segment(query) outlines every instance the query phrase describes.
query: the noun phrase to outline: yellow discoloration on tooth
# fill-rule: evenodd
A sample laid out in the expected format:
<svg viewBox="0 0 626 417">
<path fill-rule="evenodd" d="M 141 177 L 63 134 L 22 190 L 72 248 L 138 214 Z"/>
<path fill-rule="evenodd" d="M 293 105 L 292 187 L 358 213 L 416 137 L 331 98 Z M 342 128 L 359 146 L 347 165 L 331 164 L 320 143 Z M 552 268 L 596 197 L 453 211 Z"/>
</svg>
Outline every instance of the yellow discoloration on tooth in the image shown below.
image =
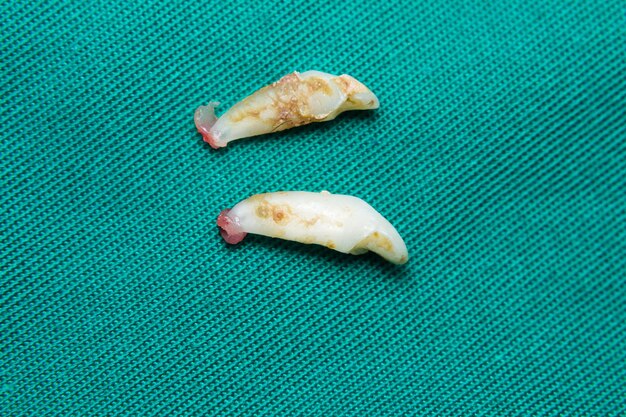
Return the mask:
<svg viewBox="0 0 626 417">
<path fill-rule="evenodd" d="M 333 90 L 330 85 L 328 81 L 323 79 L 319 77 L 313 77 L 304 81 L 305 91 L 300 90 L 301 99 L 305 100 L 311 95 L 315 93 L 323 94 L 329 96 L 333 94 Z"/>
<path fill-rule="evenodd" d="M 393 251 L 393 246 L 390 240 L 386 237 L 377 232 L 373 232 L 373 233 L 369 235 L 355 246 L 355 248 L 368 248 L 377 247 L 385 251 L 389 252 Z"/>
<path fill-rule="evenodd" d="M 264 114 L 268 111 L 267 107 L 254 107 L 250 106 L 249 108 L 245 108 L 239 109 L 235 111 L 228 115 L 231 122 L 235 123 L 240 122 L 247 118 L 254 119 L 262 119 Z"/>
<path fill-rule="evenodd" d="M 264 205 L 257 207 L 256 212 L 257 216 L 258 216 L 262 218 L 268 218 L 270 215 L 271 217 L 271 210 L 269 210 L 267 206 Z"/>
<path fill-rule="evenodd" d="M 316 242 L 316 238 L 312 236 L 304 236 L 300 242 L 306 244 L 312 244 Z"/>
<path fill-rule="evenodd" d="M 298 218 L 301 223 L 305 225 L 305 227 L 310 227 L 314 226 L 317 222 L 321 220 L 321 216 L 316 216 L 314 217 L 309 219 L 305 219 L 300 217 Z"/>
</svg>

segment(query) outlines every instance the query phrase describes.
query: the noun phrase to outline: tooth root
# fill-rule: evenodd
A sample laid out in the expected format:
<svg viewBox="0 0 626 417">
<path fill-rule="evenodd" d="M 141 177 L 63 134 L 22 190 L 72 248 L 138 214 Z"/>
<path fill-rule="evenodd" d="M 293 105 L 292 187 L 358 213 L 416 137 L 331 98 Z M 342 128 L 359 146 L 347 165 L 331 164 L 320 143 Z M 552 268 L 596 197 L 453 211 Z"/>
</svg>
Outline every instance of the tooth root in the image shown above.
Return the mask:
<svg viewBox="0 0 626 417">
<path fill-rule="evenodd" d="M 232 209 L 223 211 L 218 218 L 218 225 L 225 240 L 229 243 L 237 243 L 249 233 L 295 241 L 307 244 L 318 244 L 343 253 L 360 254 L 370 251 L 374 252 L 393 263 L 400 264 L 407 262 L 408 256 L 406 245 L 394 227 L 379 213 L 367 203 L 356 197 L 325 192 L 319 193 L 296 191 L 255 195 L 236 204 Z"/>
<path fill-rule="evenodd" d="M 349 75 L 337 76 L 317 71 L 309 71 L 302 73 L 294 72 L 283 77 L 279 80 L 257 91 L 236 104 L 216 119 L 214 110 L 218 103 L 212 103 L 198 108 L 194 117 L 197 129 L 211 146 L 215 148 L 223 147 L 233 140 L 275 132 L 315 122 L 329 121 L 344 111 L 374 109 L 379 107 L 378 99 L 367 87 Z"/>
</svg>

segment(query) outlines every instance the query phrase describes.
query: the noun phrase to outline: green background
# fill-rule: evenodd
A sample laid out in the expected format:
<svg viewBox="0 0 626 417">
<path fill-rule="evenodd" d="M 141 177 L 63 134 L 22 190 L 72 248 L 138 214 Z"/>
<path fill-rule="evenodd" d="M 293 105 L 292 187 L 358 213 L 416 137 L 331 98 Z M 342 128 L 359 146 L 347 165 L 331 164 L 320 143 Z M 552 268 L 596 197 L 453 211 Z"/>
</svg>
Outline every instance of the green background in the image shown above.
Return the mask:
<svg viewBox="0 0 626 417">
<path fill-rule="evenodd" d="M 565 415 L 626 416 L 626 3 L 622 0 L 588 1 L 305 1 L 281 2 L 1 1 L 1 307 L 0 415 L 7 416 L 151 415 L 417 415 L 432 416 Z M 394 223 L 406 241 L 412 259 L 400 268 L 373 255 L 351 256 L 316 247 L 249 235 L 238 247 L 226 247 L 214 225 L 218 212 L 253 194 L 279 190 L 323 190 L 360 196 Z M 234 143 L 216 152 L 203 143 L 193 124 L 194 108 L 211 100 L 221 101 L 218 114 L 245 96 L 293 70 L 351 74 L 371 88 L 381 100 L 380 110 L 341 115 L 337 120 Z"/>
</svg>

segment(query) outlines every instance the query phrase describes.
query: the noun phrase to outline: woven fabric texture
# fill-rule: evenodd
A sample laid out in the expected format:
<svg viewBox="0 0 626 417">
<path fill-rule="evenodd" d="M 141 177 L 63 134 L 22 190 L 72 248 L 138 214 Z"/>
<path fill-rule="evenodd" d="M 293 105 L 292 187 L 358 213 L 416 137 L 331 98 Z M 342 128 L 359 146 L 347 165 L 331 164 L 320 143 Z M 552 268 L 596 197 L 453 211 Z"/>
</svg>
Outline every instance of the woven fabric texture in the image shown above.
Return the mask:
<svg viewBox="0 0 626 417">
<path fill-rule="evenodd" d="M 622 0 L 586 1 L 364 1 L 169 2 L 113 1 L 1 1 L 1 167 L 0 416 L 152 415 L 157 416 L 229 415 L 400 416 L 626 416 L 626 3 Z M 226 246 L 214 224 L 219 211 L 255 193 L 281 190 L 328 191 L 362 197 L 391 221 L 405 239 L 411 258 L 405 266 L 392 265 L 372 254 L 352 256 L 313 246 L 250 235 L 238 246 Z M 194 108 L 211 100 L 221 101 L 218 114 L 252 92 L 290 72 L 312 69 L 357 77 L 377 94 L 382 106 L 376 111 L 345 113 L 335 120 L 233 143 L 217 152 L 203 143 L 193 124 Z"/>
</svg>

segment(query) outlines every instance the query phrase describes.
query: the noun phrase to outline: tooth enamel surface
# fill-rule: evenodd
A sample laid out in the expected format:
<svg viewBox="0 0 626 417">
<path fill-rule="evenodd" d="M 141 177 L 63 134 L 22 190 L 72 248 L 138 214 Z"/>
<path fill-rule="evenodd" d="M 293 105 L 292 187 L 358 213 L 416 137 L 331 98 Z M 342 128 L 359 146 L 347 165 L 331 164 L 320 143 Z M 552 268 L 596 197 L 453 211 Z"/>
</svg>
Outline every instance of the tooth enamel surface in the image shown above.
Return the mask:
<svg viewBox="0 0 626 417">
<path fill-rule="evenodd" d="M 295 72 L 287 75 L 272 84 L 257 91 L 236 104 L 214 122 L 213 104 L 199 108 L 208 116 L 204 118 L 196 118 L 196 125 L 206 141 L 215 147 L 222 147 L 234 140 L 283 130 L 310 123 L 332 120 L 340 113 L 347 110 L 361 110 L 378 108 L 379 104 L 378 99 L 369 89 L 352 77 L 345 75 L 337 76 L 317 71 L 309 71 L 301 73 Z"/>
<path fill-rule="evenodd" d="M 308 244 L 318 244 L 344 253 L 361 254 L 369 250 L 377 253 L 391 262 L 401 264 L 409 260 L 406 245 L 394 227 L 370 205 L 357 197 L 327 193 L 299 192 L 279 192 L 255 195 L 235 205 L 228 214 L 245 232 L 290 240 Z"/>
</svg>

